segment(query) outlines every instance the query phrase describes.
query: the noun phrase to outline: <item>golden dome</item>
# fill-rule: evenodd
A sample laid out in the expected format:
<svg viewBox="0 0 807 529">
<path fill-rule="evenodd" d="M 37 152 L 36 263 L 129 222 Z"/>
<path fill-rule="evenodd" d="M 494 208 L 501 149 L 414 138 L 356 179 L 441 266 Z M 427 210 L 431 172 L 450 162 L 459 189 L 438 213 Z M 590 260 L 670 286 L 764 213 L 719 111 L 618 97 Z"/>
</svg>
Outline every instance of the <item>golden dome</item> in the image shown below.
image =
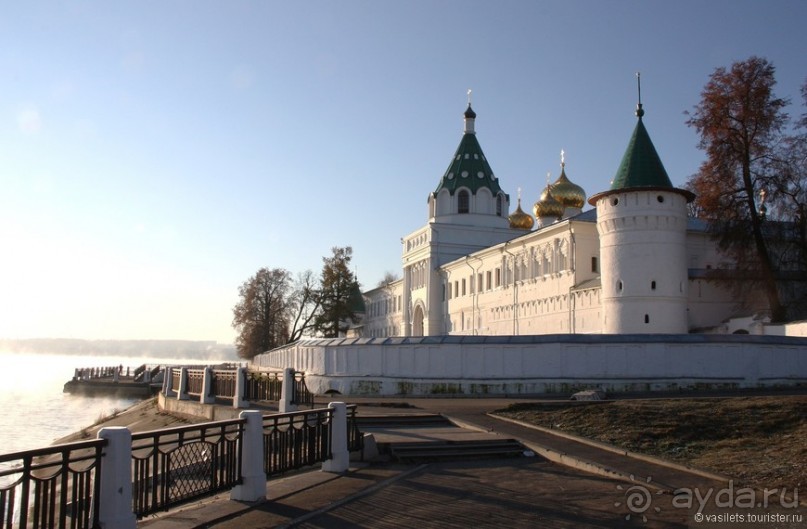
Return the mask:
<svg viewBox="0 0 807 529">
<path fill-rule="evenodd" d="M 519 196 L 516 211 L 508 217 L 511 228 L 524 230 L 528 231 L 532 229 L 534 225 L 534 220 L 531 215 L 524 212 L 521 208 L 521 200 Z"/>
<path fill-rule="evenodd" d="M 586 195 L 583 188 L 571 182 L 565 174 L 565 163 L 561 164 L 562 169 L 559 178 L 550 186 L 552 195 L 566 208 L 575 208 L 582 209 L 585 203 Z"/>
<path fill-rule="evenodd" d="M 543 192 L 539 201 L 534 204 L 533 211 L 536 218 L 547 217 L 554 217 L 558 218 L 562 217 L 565 208 L 563 204 L 554 198 L 554 194 L 550 185 L 547 185 Z"/>
</svg>

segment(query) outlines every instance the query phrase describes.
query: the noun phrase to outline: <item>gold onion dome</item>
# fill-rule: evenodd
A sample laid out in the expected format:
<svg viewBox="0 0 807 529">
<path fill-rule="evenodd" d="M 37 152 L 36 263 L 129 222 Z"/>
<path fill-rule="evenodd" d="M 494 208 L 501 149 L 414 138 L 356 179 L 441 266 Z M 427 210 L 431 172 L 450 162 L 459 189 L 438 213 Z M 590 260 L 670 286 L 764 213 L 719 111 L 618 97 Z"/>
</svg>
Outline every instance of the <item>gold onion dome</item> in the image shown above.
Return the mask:
<svg viewBox="0 0 807 529">
<path fill-rule="evenodd" d="M 565 173 L 565 168 L 564 153 L 561 151 L 561 173 L 558 179 L 550 186 L 552 195 L 566 208 L 573 208 L 582 209 L 586 200 L 586 194 L 582 187 L 575 184 L 569 180 Z"/>
<path fill-rule="evenodd" d="M 561 218 L 565 209 L 562 203 L 555 199 L 550 185 L 548 183 L 542 194 L 539 201 L 534 204 L 533 211 L 536 218 L 550 217 Z"/>
<path fill-rule="evenodd" d="M 519 196 L 517 204 L 517 209 L 508 217 L 509 221 L 510 227 L 514 229 L 518 229 L 530 231 L 534 225 L 534 221 L 531 215 L 524 212 L 521 207 L 521 200 Z"/>
</svg>

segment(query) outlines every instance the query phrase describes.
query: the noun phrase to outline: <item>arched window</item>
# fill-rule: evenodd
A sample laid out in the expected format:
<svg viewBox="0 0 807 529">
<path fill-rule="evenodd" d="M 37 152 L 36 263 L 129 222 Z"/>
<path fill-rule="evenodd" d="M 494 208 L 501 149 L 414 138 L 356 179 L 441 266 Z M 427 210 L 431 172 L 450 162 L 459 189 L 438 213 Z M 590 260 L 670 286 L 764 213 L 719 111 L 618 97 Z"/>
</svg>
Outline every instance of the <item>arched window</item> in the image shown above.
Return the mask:
<svg viewBox="0 0 807 529">
<path fill-rule="evenodd" d="M 496 198 L 496 215 L 501 217 L 502 215 L 502 196 L 500 193 Z"/>
<path fill-rule="evenodd" d="M 470 196 L 468 191 L 463 189 L 464 190 L 459 191 L 458 196 L 458 213 L 462 214 L 469 213 Z"/>
</svg>

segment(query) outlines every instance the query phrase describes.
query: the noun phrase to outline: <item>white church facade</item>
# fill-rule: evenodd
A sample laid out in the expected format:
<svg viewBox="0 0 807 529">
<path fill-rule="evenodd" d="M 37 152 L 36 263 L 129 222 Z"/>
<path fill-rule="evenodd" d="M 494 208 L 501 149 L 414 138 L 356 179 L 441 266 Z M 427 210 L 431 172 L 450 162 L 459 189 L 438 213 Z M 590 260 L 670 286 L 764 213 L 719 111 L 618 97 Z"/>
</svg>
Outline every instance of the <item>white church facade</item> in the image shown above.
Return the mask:
<svg viewBox="0 0 807 529">
<path fill-rule="evenodd" d="M 637 123 L 611 187 L 587 199 L 593 208 L 583 212 L 587 194 L 567 177 L 562 154 L 560 178 L 545 188 L 531 215 L 522 211 L 520 196 L 514 213 L 510 214 L 510 197 L 502 188 L 482 150 L 475 131 L 476 114 L 469 105 L 464 115 L 464 129 L 460 144 L 434 192 L 428 195 L 428 223 L 402 239 L 402 278 L 364 293 L 366 312 L 356 334 L 365 337 L 475 335 L 608 334 L 665 334 L 753 332 L 747 328 L 733 329 L 725 323 L 732 318 L 751 315 L 765 307 L 751 307 L 733 298 L 731 292 L 705 279 L 707 270 L 725 265 L 703 222 L 687 217 L 687 205 L 694 197 L 690 192 L 673 186 L 643 123 L 641 103 L 637 108 Z M 747 317 L 746 328 L 757 321 Z"/>
</svg>

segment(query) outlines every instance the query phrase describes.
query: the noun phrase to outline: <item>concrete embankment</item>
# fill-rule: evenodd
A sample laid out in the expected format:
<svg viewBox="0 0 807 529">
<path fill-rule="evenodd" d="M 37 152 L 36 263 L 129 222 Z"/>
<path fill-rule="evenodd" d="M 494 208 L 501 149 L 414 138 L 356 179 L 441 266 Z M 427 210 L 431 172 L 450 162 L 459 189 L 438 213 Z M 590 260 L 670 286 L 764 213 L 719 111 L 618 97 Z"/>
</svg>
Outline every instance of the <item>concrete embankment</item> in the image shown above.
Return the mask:
<svg viewBox="0 0 807 529">
<path fill-rule="evenodd" d="M 55 441 L 54 444 L 73 442 L 97 438 L 97 433 L 102 427 L 119 426 L 127 427 L 133 432 L 140 432 L 204 422 L 205 418 L 166 412 L 158 408 L 156 396 L 134 404 L 128 408 L 105 418 L 76 432 Z"/>
</svg>

